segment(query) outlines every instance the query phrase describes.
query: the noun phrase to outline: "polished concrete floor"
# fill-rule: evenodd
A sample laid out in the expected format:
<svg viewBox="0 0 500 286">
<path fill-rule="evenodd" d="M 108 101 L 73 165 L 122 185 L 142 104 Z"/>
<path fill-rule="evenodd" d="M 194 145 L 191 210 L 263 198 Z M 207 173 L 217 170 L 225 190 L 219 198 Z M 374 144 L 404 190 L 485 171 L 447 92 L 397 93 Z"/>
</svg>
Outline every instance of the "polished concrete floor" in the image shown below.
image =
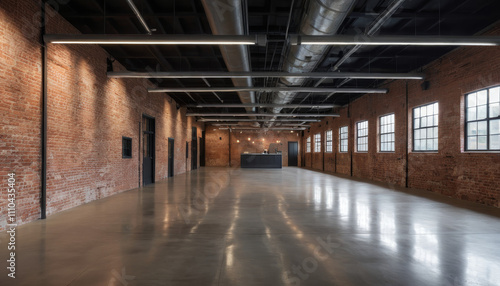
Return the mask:
<svg viewBox="0 0 500 286">
<path fill-rule="evenodd" d="M 296 168 L 285 168 L 281 170 L 264 170 L 204 168 L 147 187 L 126 192 L 81 206 L 20 227 L 17 231 L 17 279 L 8 278 L 5 268 L 7 256 L 6 233 L 1 233 L 0 257 L 2 262 L 0 285 L 280 285 L 442 285 L 449 286 L 482 285 L 500 285 L 500 211 L 496 209 L 448 199 L 428 192 L 405 191 Z"/>
</svg>

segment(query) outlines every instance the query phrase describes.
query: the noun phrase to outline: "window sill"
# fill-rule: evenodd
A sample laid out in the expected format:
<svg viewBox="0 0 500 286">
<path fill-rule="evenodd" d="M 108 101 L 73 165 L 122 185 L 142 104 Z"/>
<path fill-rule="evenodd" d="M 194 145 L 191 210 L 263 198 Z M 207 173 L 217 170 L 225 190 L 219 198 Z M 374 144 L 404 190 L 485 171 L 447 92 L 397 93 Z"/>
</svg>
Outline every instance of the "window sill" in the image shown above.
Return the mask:
<svg viewBox="0 0 500 286">
<path fill-rule="evenodd" d="M 484 150 L 479 150 L 477 151 L 462 151 L 461 153 L 479 154 L 500 154 L 500 150 L 490 150 L 492 151 Z"/>
</svg>

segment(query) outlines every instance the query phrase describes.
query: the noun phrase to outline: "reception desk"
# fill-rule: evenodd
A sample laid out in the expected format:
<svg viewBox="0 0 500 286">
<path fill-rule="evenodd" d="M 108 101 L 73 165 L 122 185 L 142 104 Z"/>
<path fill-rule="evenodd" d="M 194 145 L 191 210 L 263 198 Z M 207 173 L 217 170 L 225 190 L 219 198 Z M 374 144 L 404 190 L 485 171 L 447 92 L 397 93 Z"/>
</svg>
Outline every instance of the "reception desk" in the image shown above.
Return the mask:
<svg viewBox="0 0 500 286">
<path fill-rule="evenodd" d="M 250 154 L 241 154 L 241 168 L 282 168 L 282 154 L 280 153 L 268 154 L 252 153 Z"/>
</svg>

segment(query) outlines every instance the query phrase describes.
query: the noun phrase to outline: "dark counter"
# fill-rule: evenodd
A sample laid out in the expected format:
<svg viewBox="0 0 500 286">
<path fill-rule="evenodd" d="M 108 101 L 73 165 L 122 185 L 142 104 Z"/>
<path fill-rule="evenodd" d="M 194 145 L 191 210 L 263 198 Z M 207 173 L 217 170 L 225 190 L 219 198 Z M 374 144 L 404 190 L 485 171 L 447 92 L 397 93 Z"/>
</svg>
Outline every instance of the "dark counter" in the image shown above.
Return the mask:
<svg viewBox="0 0 500 286">
<path fill-rule="evenodd" d="M 241 168 L 282 168 L 282 154 L 241 154 Z"/>
</svg>

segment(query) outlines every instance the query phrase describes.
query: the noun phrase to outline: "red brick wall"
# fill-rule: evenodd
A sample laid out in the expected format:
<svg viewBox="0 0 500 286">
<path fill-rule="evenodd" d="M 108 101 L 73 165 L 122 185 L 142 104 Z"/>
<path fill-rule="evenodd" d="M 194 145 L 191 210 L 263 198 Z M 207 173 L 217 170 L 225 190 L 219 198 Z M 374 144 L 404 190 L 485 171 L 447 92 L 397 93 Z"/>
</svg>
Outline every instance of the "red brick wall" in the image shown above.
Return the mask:
<svg viewBox="0 0 500 286">
<path fill-rule="evenodd" d="M 325 131 L 332 128 L 334 136 L 333 154 L 324 154 L 325 166 L 323 170 L 323 154 L 305 154 L 306 167 L 345 174 L 352 174 L 357 177 L 392 183 L 403 186 L 406 184 L 406 147 L 410 150 L 408 157 L 408 187 L 427 190 L 462 199 L 493 206 L 500 207 L 500 153 L 483 153 L 464 152 L 464 110 L 463 99 L 465 94 L 483 88 L 500 85 L 500 48 L 496 47 L 481 48 L 469 47 L 455 50 L 425 67 L 423 71 L 431 87 L 427 90 L 422 90 L 421 85 L 422 81 L 408 81 L 408 109 L 406 105 L 406 81 L 398 81 L 388 82 L 385 86 L 391 91 L 386 95 L 366 95 L 353 102 L 350 106 L 350 118 L 345 107 L 340 110 L 340 118 L 328 118 L 319 123 L 312 124 L 310 130 L 305 132 L 302 140 L 305 145 L 305 138 L 321 131 L 323 137 Z M 411 124 L 412 108 L 437 101 L 439 102 L 439 151 L 435 153 L 422 153 L 412 152 L 412 128 Z M 396 131 L 396 144 L 394 153 L 378 153 L 378 118 L 389 113 L 395 113 Z M 369 151 L 365 153 L 352 152 L 352 171 L 350 158 L 354 142 L 355 123 L 362 120 L 369 120 Z M 349 153 L 338 153 L 338 128 L 349 124 Z M 500 25 L 486 33 L 492 35 L 500 35 Z M 406 141 L 406 130 L 408 130 L 408 141 Z"/>
<path fill-rule="evenodd" d="M 288 166 L 288 142 L 294 141 L 299 143 L 298 166 L 300 166 L 301 160 L 301 138 L 298 132 L 291 133 L 290 131 L 270 131 L 266 132 L 244 131 L 237 131 L 229 132 L 229 130 L 219 130 L 218 127 L 207 126 L 206 130 L 206 166 L 228 167 L 231 160 L 231 167 L 238 167 L 241 163 L 241 159 L 240 155 L 244 152 L 255 153 L 262 153 L 264 149 L 268 149 L 269 152 L 274 153 L 276 148 L 282 152 L 283 166 Z"/>
<path fill-rule="evenodd" d="M 156 118 L 155 179 L 159 180 L 167 178 L 168 138 L 175 138 L 174 174 L 179 174 L 189 170 L 191 160 L 185 158 L 186 141 L 191 141 L 191 127 L 198 127 L 198 138 L 204 126 L 185 116 L 185 108 L 177 109 L 174 101 L 165 94 L 148 94 L 146 89 L 153 86 L 149 81 L 134 79 L 107 79 L 106 74 L 106 52 L 98 46 L 86 45 L 65 46 L 48 44 L 48 132 L 47 211 L 48 215 L 126 190 L 138 187 L 142 174 L 142 154 L 139 150 L 139 126 L 143 113 Z M 39 34 L 32 26 L 39 27 L 37 15 L 40 9 L 38 1 L 21 1 L 5 0 L 0 8 L 0 36 L 1 49 L 0 82 L 2 97 L 0 104 L 1 138 L 0 149 L 2 160 L 0 178 L 6 178 L 7 172 L 15 172 L 17 176 L 17 201 L 18 223 L 25 223 L 40 218 L 40 170 L 41 86 L 41 46 L 38 42 Z M 48 15 L 47 33 L 80 33 L 52 10 Z M 122 159 L 122 135 L 133 139 L 132 159 Z M 6 225 L 6 195 L 3 191 L 0 195 L 0 230 Z M 115 70 L 124 70 L 121 65 L 115 61 Z"/>
<path fill-rule="evenodd" d="M 229 130 L 220 130 L 216 127 L 208 126 L 207 125 L 205 135 L 205 166 L 218 167 L 229 167 L 230 163 L 229 156 Z"/>
<path fill-rule="evenodd" d="M 7 173 L 16 172 L 16 188 L 19 192 L 16 200 L 18 213 L 17 214 L 18 222 L 30 221 L 38 218 L 40 209 L 39 199 L 40 189 L 40 145 L 41 115 L 40 111 L 41 101 L 41 48 L 37 41 L 39 35 L 31 32 L 33 23 L 39 23 L 40 19 L 34 13 L 38 7 L 36 1 L 3 1 L 0 5 L 0 136 L 0 183 L 2 187 L 0 194 L 0 230 L 4 229 L 6 223 L 7 207 L 7 194 L 5 190 L 7 179 Z"/>
</svg>

